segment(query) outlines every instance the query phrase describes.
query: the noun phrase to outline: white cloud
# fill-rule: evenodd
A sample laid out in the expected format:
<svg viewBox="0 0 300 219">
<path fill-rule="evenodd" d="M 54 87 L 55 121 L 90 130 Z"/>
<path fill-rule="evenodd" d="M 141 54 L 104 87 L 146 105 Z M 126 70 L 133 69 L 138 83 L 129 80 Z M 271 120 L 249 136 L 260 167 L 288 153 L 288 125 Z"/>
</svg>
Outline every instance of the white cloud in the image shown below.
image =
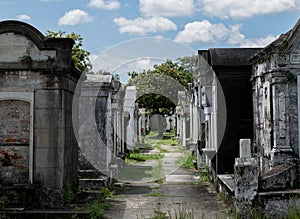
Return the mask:
<svg viewBox="0 0 300 219">
<path fill-rule="evenodd" d="M 208 14 L 216 17 L 225 18 L 244 18 L 251 17 L 256 15 L 260 15 L 273 13 L 277 13 L 287 11 L 294 10 L 298 8 L 299 10 L 300 1 L 298 0 L 239 0 L 198 0 L 203 11 Z"/>
<path fill-rule="evenodd" d="M 17 18 L 20 20 L 27 21 L 31 20 L 31 17 L 25 14 L 20 14 L 22 15 L 18 15 Z"/>
<path fill-rule="evenodd" d="M 176 42 L 189 44 L 196 43 L 215 43 L 220 42 L 224 44 L 228 44 L 243 47 L 264 47 L 276 39 L 276 37 L 272 35 L 269 35 L 265 37 L 257 38 L 248 38 L 243 34 L 241 33 L 241 29 L 242 25 L 238 24 L 228 26 L 227 28 L 223 23 L 213 24 L 206 20 L 198 21 L 186 24 L 183 31 L 178 33 L 175 39 Z"/>
<path fill-rule="evenodd" d="M 121 4 L 116 0 L 107 0 L 109 1 L 101 0 L 91 0 L 88 4 L 89 7 L 95 7 L 101 9 L 110 10 L 114 10 L 120 8 Z"/>
<path fill-rule="evenodd" d="M 176 42 L 183 43 L 188 43 L 188 44 L 196 42 L 202 42 L 206 43 L 211 42 L 215 42 L 224 39 L 228 34 L 228 29 L 222 24 L 221 23 L 217 24 L 213 24 L 206 20 L 202 20 L 204 21 L 196 21 L 185 25 L 184 30 L 178 33 L 175 39 Z"/>
<path fill-rule="evenodd" d="M 61 25 L 70 25 L 72 26 L 78 24 L 87 23 L 92 21 L 93 19 L 88 13 L 79 9 L 75 9 L 70 11 L 69 11 L 65 13 L 63 17 L 59 18 L 58 24 Z"/>
<path fill-rule="evenodd" d="M 161 17 L 143 18 L 137 18 L 133 20 L 130 20 L 123 17 L 119 17 L 121 18 L 116 18 L 113 20 L 115 24 L 119 26 L 119 32 L 122 33 L 126 33 L 143 35 L 147 33 L 165 32 L 171 30 L 176 30 L 177 28 L 176 24 L 174 23 L 170 20 L 166 18 Z"/>
<path fill-rule="evenodd" d="M 228 43 L 232 45 L 238 45 L 241 47 L 264 47 L 266 46 L 275 40 L 278 37 L 272 36 L 274 35 L 269 35 L 265 37 L 257 38 L 246 38 L 246 36 L 239 32 L 242 26 L 243 25 L 234 25 L 230 26 L 230 33 L 228 39 Z"/>
<path fill-rule="evenodd" d="M 194 10 L 193 0 L 162 0 L 164 1 L 158 0 L 140 0 L 140 10 L 143 15 L 148 16 L 164 16 L 168 17 L 183 16 L 189 16 L 193 14 Z"/>
<path fill-rule="evenodd" d="M 240 43 L 240 47 L 264 47 L 266 46 L 275 40 L 276 40 L 277 37 L 276 37 L 272 35 L 268 35 L 268 36 L 260 38 L 245 39 L 245 41 Z"/>
</svg>

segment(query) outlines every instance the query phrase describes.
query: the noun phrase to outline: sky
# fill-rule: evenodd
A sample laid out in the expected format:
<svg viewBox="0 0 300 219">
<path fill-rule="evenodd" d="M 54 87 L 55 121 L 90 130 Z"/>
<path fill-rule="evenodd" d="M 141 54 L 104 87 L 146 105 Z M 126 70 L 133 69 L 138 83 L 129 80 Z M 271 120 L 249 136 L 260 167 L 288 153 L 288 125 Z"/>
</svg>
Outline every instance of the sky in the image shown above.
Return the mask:
<svg viewBox="0 0 300 219">
<path fill-rule="evenodd" d="M 264 47 L 273 41 L 281 34 L 292 28 L 300 17 L 300 0 L 134 0 L 130 1 L 122 0 L 0 0 L 0 20 L 19 20 L 31 24 L 43 33 L 49 30 L 56 31 L 61 30 L 67 33 L 75 32 L 81 35 L 84 40 L 83 48 L 91 53 L 90 58 L 94 67 L 93 71 L 103 70 L 111 72 L 118 72 L 144 69 L 168 59 L 172 59 L 188 55 L 197 54 L 197 50 L 202 49 L 228 47 Z"/>
</svg>

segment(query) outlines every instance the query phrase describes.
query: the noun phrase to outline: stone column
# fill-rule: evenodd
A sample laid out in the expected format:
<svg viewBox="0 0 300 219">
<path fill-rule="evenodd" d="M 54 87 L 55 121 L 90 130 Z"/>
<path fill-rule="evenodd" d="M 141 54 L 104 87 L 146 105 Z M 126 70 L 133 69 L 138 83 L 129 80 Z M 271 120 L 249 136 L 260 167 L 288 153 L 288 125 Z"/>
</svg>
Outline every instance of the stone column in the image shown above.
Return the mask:
<svg viewBox="0 0 300 219">
<path fill-rule="evenodd" d="M 198 104 L 197 99 L 198 101 L 197 93 L 194 93 L 195 99 L 194 98 L 193 111 L 193 133 L 192 140 L 193 142 L 197 142 L 198 138 L 199 129 L 198 124 Z"/>
<path fill-rule="evenodd" d="M 181 129 L 180 122 L 180 114 L 178 113 L 176 113 L 176 137 L 179 138 L 181 130 L 180 132 Z"/>
<path fill-rule="evenodd" d="M 189 113 L 190 111 L 189 116 L 189 125 L 190 129 L 189 127 L 190 133 L 189 131 L 189 136 L 188 136 L 191 141 L 193 137 L 193 133 L 194 135 L 193 131 L 194 131 L 193 126 L 196 124 L 193 124 L 194 111 L 193 110 L 193 96 L 192 96 L 188 99 L 190 99 L 189 102 Z"/>
<path fill-rule="evenodd" d="M 289 93 L 288 84 L 286 84 L 286 76 L 281 72 L 275 74 L 272 79 L 273 85 L 272 84 L 273 106 L 273 148 L 271 154 L 271 164 L 273 167 L 284 163 L 293 163 L 293 153 L 292 149 L 290 145 L 289 128 L 289 118 L 288 114 L 289 104 Z"/>
<path fill-rule="evenodd" d="M 144 145 L 144 141 L 146 132 L 146 123 L 145 119 L 146 121 L 145 111 L 146 113 L 145 108 L 142 108 L 141 110 L 140 108 L 141 116 L 140 115 L 141 123 L 140 130 L 142 142 Z"/>
<path fill-rule="evenodd" d="M 127 149 L 129 150 L 133 150 L 135 145 L 136 135 L 135 137 L 136 129 L 136 122 L 134 113 L 135 111 L 136 90 L 135 86 L 130 86 L 128 87 L 127 87 L 125 96 L 124 101 L 124 111 L 128 113 L 128 124 L 126 132 L 126 139 Z"/>
<path fill-rule="evenodd" d="M 242 218 L 247 218 L 253 215 L 252 209 L 253 205 L 253 200 L 257 194 L 258 184 L 258 164 L 256 159 L 251 157 L 251 144 L 250 139 L 240 139 L 240 158 L 235 158 L 234 171 L 235 195 L 235 206 L 237 214 Z"/>
</svg>

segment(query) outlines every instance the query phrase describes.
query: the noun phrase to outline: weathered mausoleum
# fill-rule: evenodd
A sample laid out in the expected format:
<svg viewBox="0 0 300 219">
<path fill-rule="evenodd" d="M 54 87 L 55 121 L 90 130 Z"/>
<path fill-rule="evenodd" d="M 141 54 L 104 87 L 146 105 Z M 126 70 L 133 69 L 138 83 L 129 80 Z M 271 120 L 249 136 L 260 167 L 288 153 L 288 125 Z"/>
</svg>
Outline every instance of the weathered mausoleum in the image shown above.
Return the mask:
<svg viewBox="0 0 300 219">
<path fill-rule="evenodd" d="M 252 99 L 251 84 L 250 80 L 252 71 L 251 64 L 248 59 L 260 49 L 252 48 L 219 48 L 199 51 L 198 67 L 199 69 L 199 80 L 194 82 L 193 91 L 194 89 L 192 101 L 197 102 L 198 112 L 194 115 L 200 117 L 201 129 L 200 142 L 206 163 L 211 167 L 210 170 L 214 181 L 216 182 L 218 174 L 233 174 L 233 167 L 235 159 L 239 154 L 239 139 L 244 138 L 252 138 L 253 134 L 252 121 L 253 123 Z"/>
<path fill-rule="evenodd" d="M 223 193 L 226 200 L 231 200 L 242 217 L 246 218 L 253 213 L 254 208 L 269 217 L 286 216 L 295 206 L 299 208 L 299 184 L 300 128 L 299 124 L 300 92 L 299 88 L 300 72 L 300 19 L 293 28 L 263 49 L 210 49 L 206 51 L 199 51 L 199 78 L 194 80 L 191 92 L 195 115 L 199 115 L 200 119 L 198 126 L 198 147 L 199 159 L 203 159 L 210 168 L 211 175 L 219 191 Z"/>
<path fill-rule="evenodd" d="M 253 155 L 257 157 L 259 176 L 257 197 L 263 202 L 261 204 L 266 212 L 285 214 L 294 201 L 291 197 L 295 196 L 295 190 L 299 185 L 299 157 L 300 153 L 299 140 L 299 127 L 300 92 L 299 88 L 300 70 L 300 19 L 295 26 L 289 31 L 267 46 L 250 59 L 253 64 L 253 92 L 254 126 Z M 276 192 L 281 195 L 281 202 L 276 200 Z M 281 205 L 281 209 L 274 210 L 272 205 Z M 270 198 L 270 193 L 274 195 Z"/>
<path fill-rule="evenodd" d="M 73 129 L 72 120 L 72 100 L 77 97 L 74 93 L 77 82 L 81 74 L 72 63 L 72 53 L 73 39 L 57 38 L 47 38 L 35 28 L 25 23 L 16 21 L 2 21 L 0 25 L 0 147 L 1 151 L 19 156 L 14 165 L 12 182 L 5 178 L 12 175 L 7 173 L 1 176 L 0 196 L 2 200 L 6 200 L 10 204 L 21 204 L 56 207 L 63 203 L 63 194 L 66 183 L 77 184 L 77 154 L 78 148 Z M 2 158 L 1 169 L 6 168 Z M 16 192 L 13 196 L 11 192 Z"/>
</svg>

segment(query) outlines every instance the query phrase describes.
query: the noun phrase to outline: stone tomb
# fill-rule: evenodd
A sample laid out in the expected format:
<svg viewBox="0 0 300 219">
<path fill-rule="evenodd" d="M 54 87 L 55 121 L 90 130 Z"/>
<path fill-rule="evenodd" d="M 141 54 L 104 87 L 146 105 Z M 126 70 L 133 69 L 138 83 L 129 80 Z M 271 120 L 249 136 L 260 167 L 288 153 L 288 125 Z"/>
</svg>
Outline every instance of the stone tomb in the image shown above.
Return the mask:
<svg viewBox="0 0 300 219">
<path fill-rule="evenodd" d="M 79 111 L 78 138 L 77 138 L 80 147 L 79 162 L 80 186 L 84 188 L 91 187 L 96 189 L 97 185 L 89 182 L 97 182 L 99 186 L 108 185 L 112 178 L 113 170 L 117 161 L 118 155 L 124 153 L 124 143 L 121 135 L 124 121 L 121 103 L 122 103 L 122 93 L 118 91 L 121 89 L 119 82 L 113 79 L 112 75 L 94 75 L 88 74 L 86 78 L 80 84 L 81 88 L 79 102 Z"/>
<path fill-rule="evenodd" d="M 14 164 L 14 177 L 11 186 L 2 186 L 0 190 L 1 200 L 8 191 L 12 191 L 16 188 L 24 187 L 21 191 L 26 193 L 26 188 L 30 188 L 27 200 L 23 194 L 16 192 L 15 196 L 10 195 L 6 197 L 9 203 L 56 207 L 63 203 L 63 191 L 67 182 L 77 184 L 77 154 L 78 148 L 72 125 L 72 102 L 74 97 L 74 91 L 78 80 L 81 74 L 72 64 L 72 52 L 73 40 L 64 38 L 56 39 L 47 38 L 36 29 L 26 23 L 15 21 L 0 22 L 0 149 L 22 156 Z"/>
</svg>

